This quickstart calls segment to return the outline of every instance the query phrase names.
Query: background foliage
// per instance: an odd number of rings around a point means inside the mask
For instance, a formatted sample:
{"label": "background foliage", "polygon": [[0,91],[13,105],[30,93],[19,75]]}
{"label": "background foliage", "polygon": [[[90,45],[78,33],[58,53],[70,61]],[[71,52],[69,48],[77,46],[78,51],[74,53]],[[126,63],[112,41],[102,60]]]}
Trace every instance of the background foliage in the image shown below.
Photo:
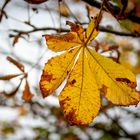
{"label": "background foliage", "polygon": [[[24,66],[24,74],[10,80],[0,79],[0,139],[34,139],[67,140],[90,139],[97,140],[140,139],[140,124],[139,120],[140,116],[139,109],[140,109],[139,105],[136,107],[114,107],[103,98],[103,105],[100,113],[89,127],[84,127],[70,126],[63,117],[63,114],[61,113],[57,99],[58,92],[62,87],[52,96],[45,99],[43,99],[39,89],[39,82],[42,69],[47,60],[53,56],[58,54],[53,52],[46,47],[44,39],[42,35],[69,31],[69,28],[65,24],[67,20],[79,23],[83,25],[86,28],[89,21],[90,17],[95,16],[101,6],[101,1],[97,0],[87,0],[83,1],[77,0],[72,0],[58,1],[54,0],[50,1],[44,0],[0,0],[0,38],[1,42],[0,47],[0,76],[12,74],[17,74],[22,72],[18,68],[6,59],[9,56],[15,59],[19,63]],[[91,43],[101,53],[108,56],[131,70],[136,74],[138,83],[137,89],[140,90],[140,37],[140,1],[138,0],[123,1],[119,0],[113,0],[106,3],[102,20],[99,27],[100,33],[96,40]],[[28,97],[29,101],[31,96],[25,96],[23,97],[25,89],[32,95],[34,95],[30,102],[26,102],[21,98]],[[30,88],[25,87],[27,79]],[[20,85],[20,78],[24,77],[24,79]]]}

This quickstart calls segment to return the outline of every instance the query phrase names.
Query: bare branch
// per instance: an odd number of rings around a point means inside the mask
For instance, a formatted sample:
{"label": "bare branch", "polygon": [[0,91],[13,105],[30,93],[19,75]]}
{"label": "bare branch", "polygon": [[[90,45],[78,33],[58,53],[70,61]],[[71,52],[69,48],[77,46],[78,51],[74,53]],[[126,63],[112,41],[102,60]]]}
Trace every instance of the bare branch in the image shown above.
{"label": "bare branch", "polygon": [[[93,6],[100,9],[101,7],[101,3],[95,0],[82,0],[85,2],[92,6]],[[140,17],[130,14],[127,16],[127,20],[128,19],[136,23],[140,24]],[[111,9],[113,9],[114,14],[117,15],[120,13],[120,8],[110,3]],[[104,10],[106,11],[105,8]]]}
{"label": "bare branch", "polygon": [[0,23],[2,20],[3,15],[5,15],[7,19],[7,16],[7,15],[5,11],[4,10],[4,9],[6,6],[11,0],[6,0],[2,7],[0,11]]}
{"label": "bare branch", "polygon": [[[99,30],[102,32],[106,32],[117,35],[121,36],[134,37],[140,37],[140,35],[135,34],[133,33],[121,32],[113,30],[107,29],[106,27],[100,26],[99,25]],[[27,31],[14,29],[10,31],[12,31],[17,33],[28,34],[39,31],[49,31],[50,30],[58,32],[60,29],[58,28],[44,27],[40,27],[42,28],[35,28],[31,30]],[[69,29],[63,28],[61,28],[61,32],[69,32]]]}

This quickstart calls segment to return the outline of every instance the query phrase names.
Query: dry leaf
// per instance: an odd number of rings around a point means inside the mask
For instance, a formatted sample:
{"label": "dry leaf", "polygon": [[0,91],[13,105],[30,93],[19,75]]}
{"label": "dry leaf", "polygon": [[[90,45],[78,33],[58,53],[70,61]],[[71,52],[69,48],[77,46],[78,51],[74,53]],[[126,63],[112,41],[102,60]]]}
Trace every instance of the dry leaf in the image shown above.
{"label": "dry leaf", "polygon": [[70,14],[69,10],[66,5],[62,2],[61,4],[60,2],[60,11],[59,11],[61,15],[66,17],[70,16]]}
{"label": "dry leaf", "polygon": [[19,89],[22,82],[22,80],[20,80],[20,82],[16,88],[12,91],[9,93],[4,93],[5,96],[9,98],[9,97],[13,97],[15,94],[16,96],[16,94]]}
{"label": "dry leaf", "polygon": [[22,99],[26,101],[31,101],[31,100],[33,96],[33,95],[30,91],[29,85],[27,79],[26,82],[23,93]]}
{"label": "dry leaf", "polygon": [[68,50],[73,47],[78,45],[79,47],[80,43],[82,43],[77,34],[78,33],[72,32],[69,33],[60,35],[45,35],[46,41],[47,44],[49,49],[51,49],[51,50],[56,52],[66,50]]}
{"label": "dry leaf", "polygon": [[24,66],[20,63],[16,61],[16,60],[9,56],[8,55],[7,60],[13,64],[19,69],[23,72],[24,72]]}
{"label": "dry leaf", "polygon": [[13,78],[15,78],[21,75],[22,74],[9,74],[11,75],[0,76],[0,80],[9,80]]}
{"label": "dry leaf", "polygon": [[31,4],[40,4],[46,2],[48,0],[23,0]]}

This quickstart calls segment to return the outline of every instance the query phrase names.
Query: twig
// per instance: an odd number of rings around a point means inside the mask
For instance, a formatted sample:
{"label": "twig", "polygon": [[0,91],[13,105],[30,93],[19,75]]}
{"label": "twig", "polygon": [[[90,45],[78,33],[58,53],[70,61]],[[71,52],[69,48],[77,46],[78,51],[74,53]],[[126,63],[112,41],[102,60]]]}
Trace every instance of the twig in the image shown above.
{"label": "twig", "polygon": [[131,138],[135,140],[139,140],[138,139],[136,135],[132,135],[127,132],[119,123],[119,122],[118,118],[112,118],[106,111],[105,115],[110,118],[113,122],[115,125],[116,123],[116,127],[117,125],[124,133],[126,137]]}
{"label": "twig", "polygon": [[59,34],[61,31],[61,25],[62,27],[61,22],[61,20],[62,16],[61,18],[60,7],[60,2],[62,1],[58,0],[58,7],[59,13],[58,11],[59,19],[59,27],[60,27],[58,31]]}
{"label": "twig", "polygon": [[11,0],[6,0],[0,11],[0,23],[2,20],[3,15],[5,15],[7,19],[7,16],[7,15],[5,11],[4,10],[4,9],[6,6]]}
{"label": "twig", "polygon": [[[99,27],[99,31],[103,32],[107,32],[113,34],[121,36],[134,37],[140,37],[140,35],[137,35],[133,33],[120,32],[118,31],[107,29],[106,27],[100,26]],[[48,30],[56,31],[56,32],[60,31],[60,29],[58,28],[47,27],[43,27],[41,28],[35,28],[31,30],[27,31],[14,29],[10,30],[11,31],[15,32],[16,33],[24,33],[29,34],[34,32],[43,31],[50,31]],[[61,33],[62,32],[69,32],[69,29],[63,28],[61,28]]]}
{"label": "twig", "polygon": [[[95,0],[82,0],[85,2],[91,5],[92,6],[93,6],[100,9],[101,7],[101,3]],[[128,15],[127,19],[128,19],[139,24],[140,24],[140,17],[130,14],[131,15]],[[120,12],[120,8],[110,3],[111,9],[113,9],[115,14],[118,15]],[[105,11],[107,10],[105,9],[104,9]]]}
{"label": "twig", "polygon": [[120,109],[126,112],[131,115],[134,115],[132,116],[138,119],[140,119],[140,114],[136,112],[134,112],[130,110],[124,109],[126,108],[122,108]]}
{"label": "twig", "polygon": [[51,11],[50,12],[50,7],[49,9],[46,3],[45,6],[45,7],[49,14],[53,24],[53,27],[56,27],[55,22],[55,20]]}
{"label": "twig", "polygon": [[63,2],[66,7],[69,11],[71,15],[76,21],[78,23],[80,23],[79,19],[78,19],[69,7],[67,3],[65,1]]}
{"label": "twig", "polygon": [[99,30],[102,32],[106,32],[117,35],[121,36],[134,37],[140,37],[140,33],[139,35],[137,34],[131,33],[121,32],[113,30],[107,29],[106,27],[100,26],[99,25]]}
{"label": "twig", "polygon": [[[60,31],[60,28],[47,27],[43,27],[41,28],[37,28],[27,31],[14,29],[9,30],[17,33],[22,32],[23,33],[27,33],[27,34],[39,31],[43,31],[52,30],[57,32]],[[70,30],[62,28],[61,27],[61,32],[67,32]]]}

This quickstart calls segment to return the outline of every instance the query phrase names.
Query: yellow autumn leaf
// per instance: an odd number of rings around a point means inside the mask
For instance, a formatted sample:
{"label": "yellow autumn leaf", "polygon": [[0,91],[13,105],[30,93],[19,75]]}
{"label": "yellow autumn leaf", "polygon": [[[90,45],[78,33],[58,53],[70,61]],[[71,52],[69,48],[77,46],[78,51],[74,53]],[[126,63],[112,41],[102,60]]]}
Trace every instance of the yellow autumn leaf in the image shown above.
{"label": "yellow autumn leaf", "polygon": [[65,23],[71,27],[71,31],[77,33],[77,35],[82,42],[84,41],[84,28],[79,24],[75,24],[69,21],[68,21]]}
{"label": "yellow autumn leaf", "polygon": [[86,36],[85,41],[89,40],[88,41],[87,43],[91,43],[89,42],[94,39],[98,34],[98,32],[96,28],[94,28],[95,26],[96,18],[93,18],[90,22],[86,31]]}
{"label": "yellow autumn leaf", "polygon": [[[66,52],[49,60],[45,66],[43,73],[41,77],[40,85],[43,96],[45,97],[53,93],[66,78],[68,76],[67,82],[64,88],[60,94],[59,97],[60,104],[65,117],[71,124],[82,125],[88,125],[95,118],[99,111],[100,107],[100,93],[105,96],[108,100],[117,105],[135,105],[139,103],[140,99],[140,94],[135,90],[136,84],[136,79],[134,74],[130,71],[108,58],[102,56],[93,50],[88,47],[91,40],[95,38],[98,34],[96,27],[96,20],[99,21],[100,16],[96,16],[98,17],[91,20],[85,34],[83,29],[80,25],[69,22],[66,23],[71,26],[71,31],[63,36],[46,35],[47,39],[46,39],[48,46],[51,50],[58,51],[66,50]],[[73,33],[73,39],[69,38],[69,34]],[[76,42],[75,46],[73,42]],[[80,47],[74,47],[78,45]]]}
{"label": "yellow autumn leaf", "polygon": [[93,73],[92,73],[88,64],[88,59],[85,57],[87,57],[84,52],[84,49],[80,50],[82,51],[72,71],[65,87],[59,96],[60,104],[65,116],[70,122],[72,124],[82,125],[89,124],[98,113],[100,108],[100,95],[96,81],[93,77],[94,77]]}
{"label": "yellow autumn leaf", "polygon": [[69,33],[60,35],[45,35],[46,42],[48,46],[48,48],[52,50],[53,51],[57,52],[67,50],[75,46],[77,46],[81,44],[82,43],[77,34],[78,33],[72,32]]}
{"label": "yellow autumn leaf", "polygon": [[41,75],[40,87],[42,91],[43,95],[43,97],[45,97],[49,95],[55,91],[60,85],[64,80],[71,69],[77,54],[79,50],[79,48],[72,50],[65,52],[65,53],[58,56],[54,57],[49,60],[48,61],[44,68],[42,76]]}
{"label": "yellow autumn leaf", "polygon": [[137,104],[140,100],[140,95],[136,92],[135,87],[136,89],[136,79],[134,74],[129,70],[125,68],[121,65],[117,63],[112,60],[101,55],[90,49],[86,49],[88,50],[89,63],[92,73],[96,76],[93,78],[95,78],[98,84],[99,88],[106,88],[106,91],[104,91],[104,94],[106,98],[114,104],[119,105],[130,105]]}

